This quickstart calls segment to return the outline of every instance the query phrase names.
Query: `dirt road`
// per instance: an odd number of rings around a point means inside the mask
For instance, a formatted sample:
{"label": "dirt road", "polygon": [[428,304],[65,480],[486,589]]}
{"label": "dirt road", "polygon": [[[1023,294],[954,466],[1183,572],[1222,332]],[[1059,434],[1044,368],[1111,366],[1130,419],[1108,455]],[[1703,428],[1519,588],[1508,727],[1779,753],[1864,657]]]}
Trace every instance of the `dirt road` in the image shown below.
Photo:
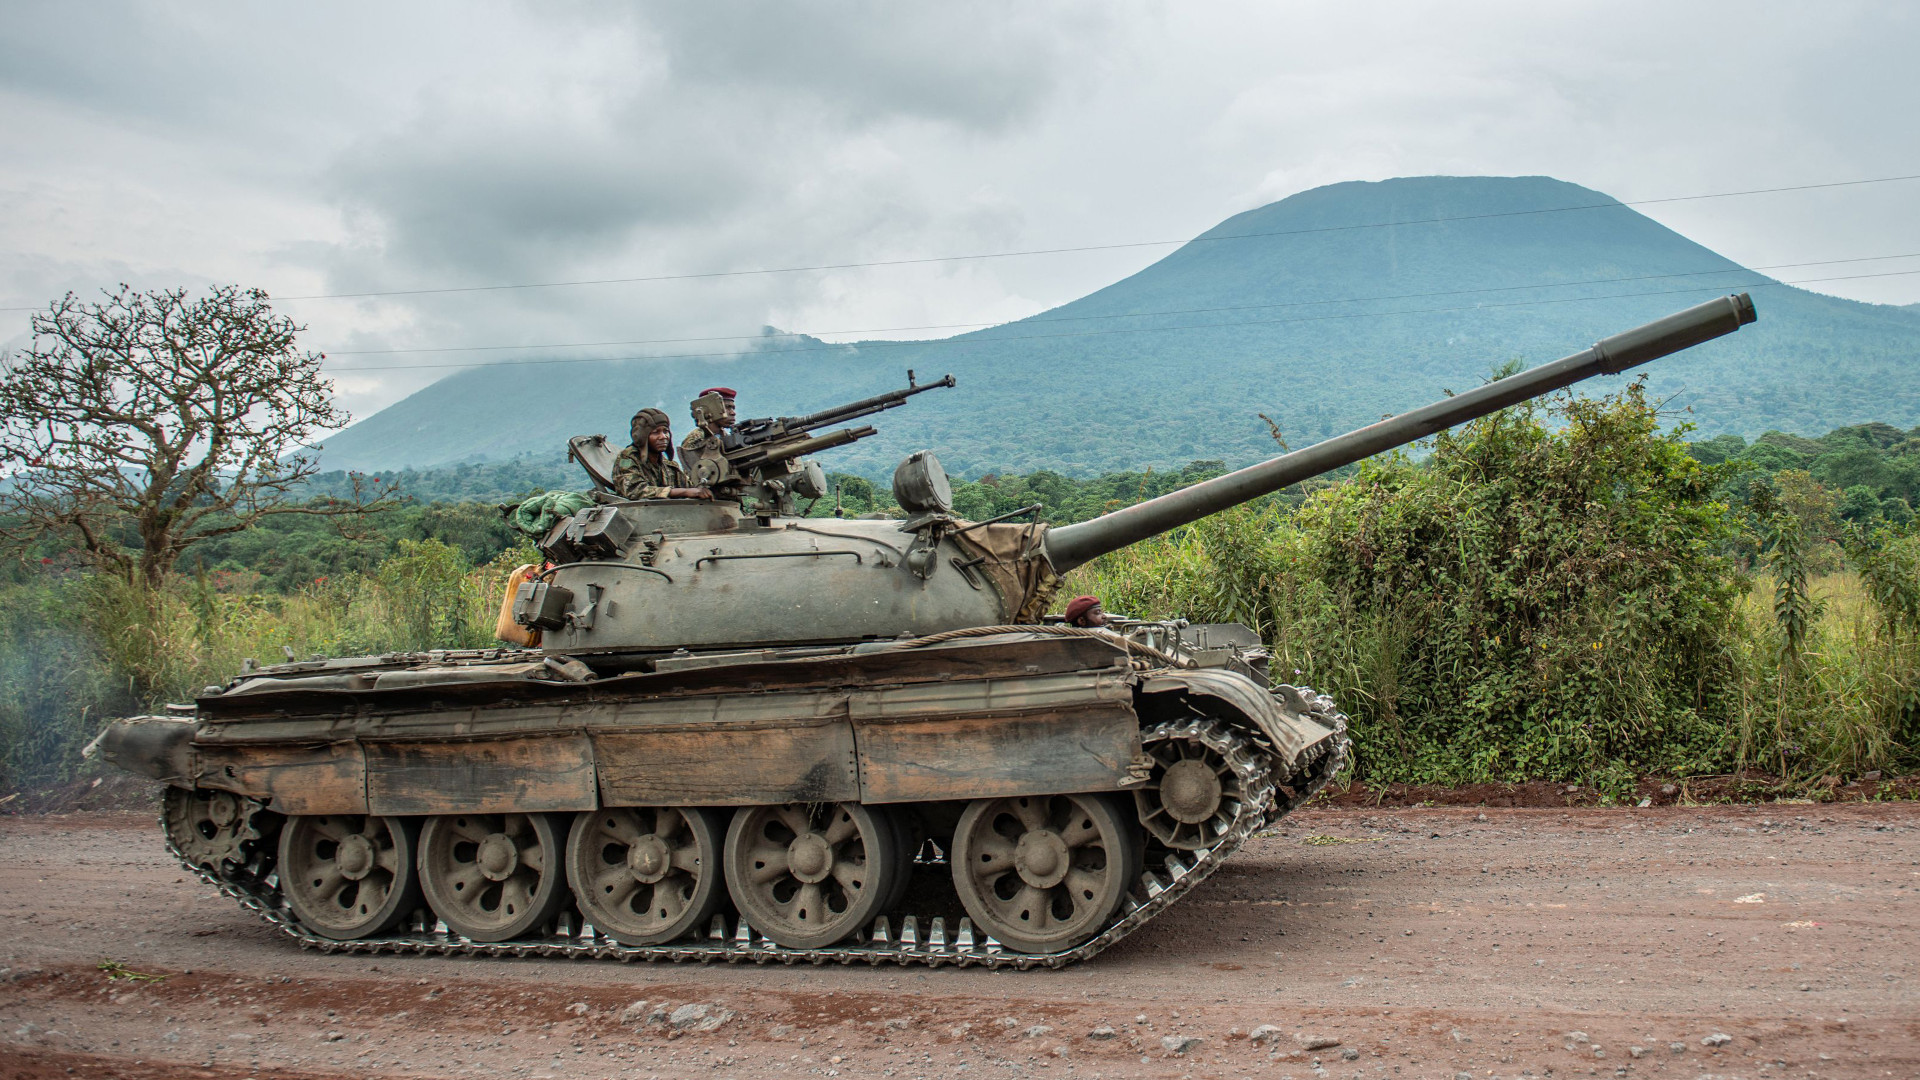
{"label": "dirt road", "polygon": [[[677,967],[562,961],[329,956],[303,951],[168,863],[150,816],[0,817],[0,1077],[92,1076],[917,1077],[1445,1077],[1920,1077],[1920,807],[1913,804],[1774,806],[1584,810],[1311,810],[1253,843],[1184,904],[1092,962],[1055,973],[896,968]],[[97,966],[104,958],[163,981],[110,980]]]}

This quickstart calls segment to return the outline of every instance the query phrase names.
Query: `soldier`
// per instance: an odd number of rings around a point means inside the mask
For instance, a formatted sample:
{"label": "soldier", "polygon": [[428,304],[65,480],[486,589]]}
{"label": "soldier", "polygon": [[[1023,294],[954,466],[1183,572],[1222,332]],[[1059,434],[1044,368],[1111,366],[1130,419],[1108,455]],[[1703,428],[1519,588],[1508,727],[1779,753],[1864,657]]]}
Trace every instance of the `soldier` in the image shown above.
{"label": "soldier", "polygon": [[674,459],[669,417],[661,409],[645,408],[634,415],[631,424],[632,444],[619,453],[612,479],[617,494],[626,499],[669,498],[712,499],[710,488],[693,485],[684,468]]}
{"label": "soldier", "polygon": [[723,431],[733,428],[736,419],[735,390],[725,387],[711,387],[702,391],[690,407],[696,427],[682,443],[682,458],[694,482],[709,487],[740,479],[724,455]]}
{"label": "soldier", "polygon": [[1065,620],[1069,625],[1084,628],[1096,628],[1105,627],[1109,621],[1099,598],[1089,595],[1082,595],[1071,600],[1065,610]]}

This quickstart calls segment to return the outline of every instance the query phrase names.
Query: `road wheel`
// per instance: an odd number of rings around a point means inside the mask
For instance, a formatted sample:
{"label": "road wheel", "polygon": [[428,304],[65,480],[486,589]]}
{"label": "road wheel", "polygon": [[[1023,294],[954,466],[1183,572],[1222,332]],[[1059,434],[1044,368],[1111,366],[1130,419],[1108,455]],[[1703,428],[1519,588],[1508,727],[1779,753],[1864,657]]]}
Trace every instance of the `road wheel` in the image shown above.
{"label": "road wheel", "polygon": [[832,945],[872,922],[891,896],[900,864],[899,835],[883,810],[846,802],[835,804],[792,804],[741,808],[734,815],[725,844],[726,882],[735,906],[750,925],[784,947],[817,948]]}
{"label": "road wheel", "polygon": [[388,932],[420,904],[420,894],[415,864],[418,824],[410,819],[362,815],[293,816],[281,828],[278,863],[282,893],[302,924],[317,934],[336,940],[356,940]]}
{"label": "road wheel", "polygon": [[712,811],[698,808],[612,807],[578,813],[574,818],[567,846],[567,875],[580,910],[594,926],[630,946],[667,943],[703,928],[723,895],[719,887],[722,830]]}
{"label": "road wheel", "polygon": [[1108,796],[1084,794],[983,799],[972,802],[961,816],[955,832],[950,859],[956,891],[975,925],[1014,951],[1040,954],[1067,951],[1089,940],[1108,924],[1140,870],[1141,842],[1137,823]]}
{"label": "road wheel", "polygon": [[543,814],[453,814],[430,818],[421,832],[419,864],[422,890],[430,907],[453,932],[476,941],[494,942],[529,936],[547,925],[567,898],[559,832],[550,817]]}

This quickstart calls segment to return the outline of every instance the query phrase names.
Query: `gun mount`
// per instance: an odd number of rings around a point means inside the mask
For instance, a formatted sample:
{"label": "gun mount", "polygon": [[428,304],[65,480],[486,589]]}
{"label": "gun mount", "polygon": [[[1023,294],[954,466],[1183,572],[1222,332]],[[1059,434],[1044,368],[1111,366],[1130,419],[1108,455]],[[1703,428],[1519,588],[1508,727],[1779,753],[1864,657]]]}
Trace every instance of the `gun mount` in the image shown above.
{"label": "gun mount", "polygon": [[870,424],[816,435],[816,431],[904,405],[909,398],[936,389],[953,387],[957,384],[951,373],[929,384],[917,384],[910,368],[907,387],[802,416],[752,419],[740,422],[722,436],[723,453],[740,480],[723,485],[720,494],[739,498],[761,516],[768,514],[791,516],[795,511],[794,496],[815,500],[825,495],[825,478],[819,467],[803,460],[808,455],[847,444],[877,433]]}
{"label": "gun mount", "polygon": [[913,369],[908,369],[908,387],[813,413],[795,417],[749,419],[737,423],[726,439],[727,449],[748,448],[810,432],[903,405],[911,397],[936,389],[953,387],[957,384],[951,373],[929,384],[917,384]]}
{"label": "gun mount", "polygon": [[[505,612],[542,647],[314,660],[252,669],[167,715],[114,720],[90,748],[118,766],[166,781],[163,830],[181,862],[305,944],[331,950],[745,962],[891,962],[1025,968],[1087,959],[1181,899],[1259,829],[1313,797],[1345,762],[1345,720],[1324,695],[1267,681],[1263,643],[1245,627],[1159,622],[1092,630],[1042,621],[1061,574],[1089,559],[1340,466],[1597,374],[1621,371],[1754,322],[1745,294],[1704,303],[1554,362],[1307,448],[1093,520],[1063,527],[956,519],[947,477],[928,450],[901,462],[892,488],[908,520],[805,519],[789,514],[800,454],[871,431],[812,432],[893,406],[942,380],[804,417],[749,422],[732,452],[758,471],[759,499],[601,501],[557,526],[544,545],[552,565],[521,568]],[[933,912],[899,912],[914,876],[951,880]],[[575,439],[574,452],[591,474],[605,465],[605,440]]]}

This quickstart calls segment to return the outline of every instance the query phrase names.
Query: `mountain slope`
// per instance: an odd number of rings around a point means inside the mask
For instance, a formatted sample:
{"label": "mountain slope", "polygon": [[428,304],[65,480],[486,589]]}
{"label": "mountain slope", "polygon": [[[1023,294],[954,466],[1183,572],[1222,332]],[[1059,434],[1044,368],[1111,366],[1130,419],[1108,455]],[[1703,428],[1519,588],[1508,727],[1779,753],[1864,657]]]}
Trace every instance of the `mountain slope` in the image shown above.
{"label": "mountain slope", "polygon": [[326,468],[392,468],[562,452],[569,434],[624,431],[635,408],[657,404],[680,418],[693,391],[719,381],[741,389],[743,414],[800,413],[902,384],[908,366],[929,377],[952,371],[960,382],[876,419],[882,435],[828,455],[828,467],[880,476],[912,448],[933,446],[955,474],[1047,468],[1078,474],[1217,458],[1239,465],[1274,452],[1262,412],[1278,422],[1295,448],[1474,384],[1511,357],[1535,364],[1720,292],[1752,289],[1762,318],[1757,326],[1647,367],[1654,396],[1688,408],[1704,433],[1817,432],[1860,421],[1920,424],[1920,310],[1840,300],[1773,283],[1592,190],[1548,178],[1425,177],[1321,187],[1231,218],[1142,272],[1028,320],[939,341],[828,346],[808,339],[723,360],[673,360],[469,370],[434,384],[328,440]]}

